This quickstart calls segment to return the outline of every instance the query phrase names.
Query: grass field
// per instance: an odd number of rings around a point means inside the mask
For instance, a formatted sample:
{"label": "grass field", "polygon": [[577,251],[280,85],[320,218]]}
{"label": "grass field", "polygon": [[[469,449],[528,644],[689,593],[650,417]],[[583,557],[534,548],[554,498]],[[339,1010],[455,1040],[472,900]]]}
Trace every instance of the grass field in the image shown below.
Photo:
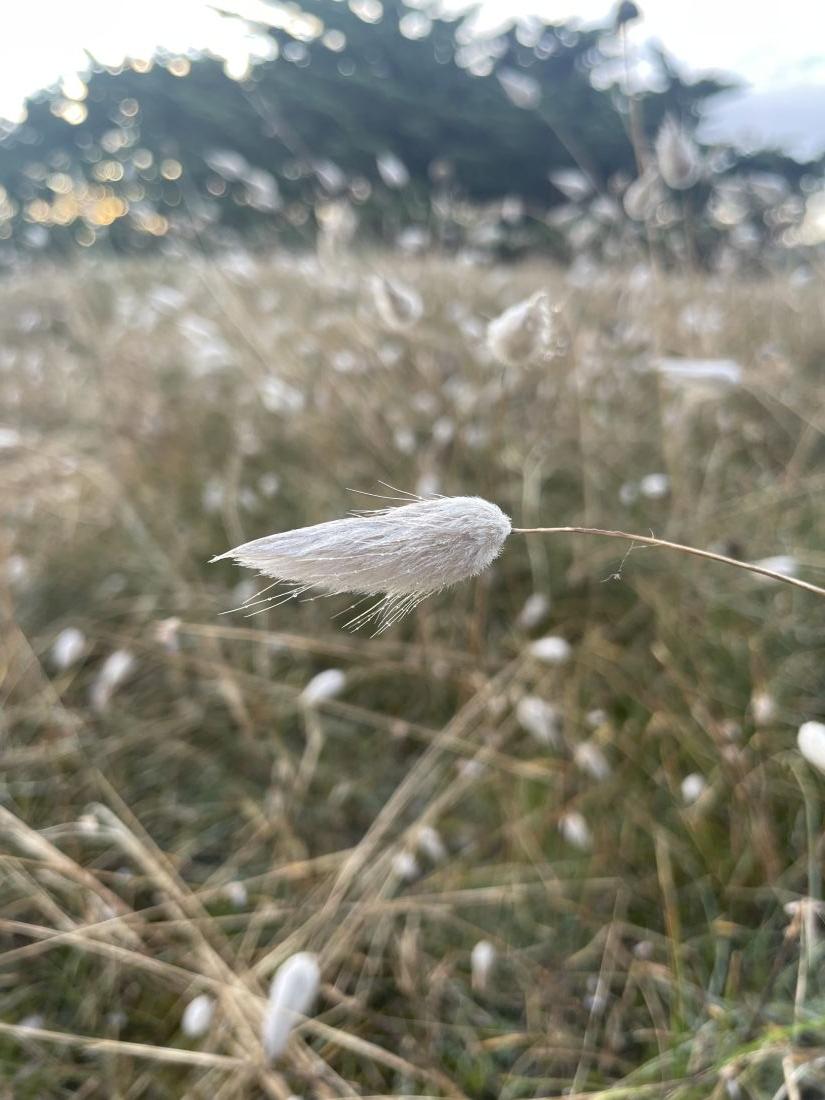
{"label": "grass field", "polygon": [[[399,1096],[519,1100],[543,1097],[806,1100],[825,1096],[825,992],[820,915],[824,781],[795,748],[800,722],[825,715],[825,604],[816,596],[711,563],[592,537],[513,535],[487,574],[433,598],[381,636],[343,631],[344,596],[227,615],[263,583],[231,563],[207,560],[244,540],[377,504],[353,491],[478,494],[499,504],[519,527],[586,524],[653,534],[793,571],[816,584],[825,580],[825,321],[820,284],[790,275],[763,281],[529,266],[478,268],[454,261],[398,258],[260,259],[240,254],[47,269],[5,281],[0,299],[0,493],[2,501],[0,784],[0,1095],[16,1100]],[[265,1062],[259,1033],[271,974],[297,950],[317,953],[323,978],[315,1009],[274,1065]],[[552,354],[517,369],[494,362],[484,343],[487,320],[541,288],[556,310]],[[423,316],[400,328],[377,305],[369,276],[378,270],[420,294]],[[180,1026],[187,1003],[204,993],[215,1003],[205,1035],[186,1035]],[[336,689],[301,695],[318,672]]]}

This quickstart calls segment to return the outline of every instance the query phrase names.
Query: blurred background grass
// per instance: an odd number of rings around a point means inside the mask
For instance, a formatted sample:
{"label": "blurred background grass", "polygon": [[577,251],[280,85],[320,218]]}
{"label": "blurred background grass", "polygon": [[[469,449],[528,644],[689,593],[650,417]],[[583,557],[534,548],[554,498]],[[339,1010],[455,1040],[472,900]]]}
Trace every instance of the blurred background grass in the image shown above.
{"label": "blurred background grass", "polygon": [[[0,114],[11,73],[37,73],[59,34],[88,52],[0,127],[0,1097],[97,1100],[374,1097],[809,1100],[825,1097],[825,1002],[822,985],[822,779],[796,747],[799,723],[825,716],[822,609],[815,595],[721,566],[609,540],[513,535],[491,570],[431,599],[380,637],[344,630],[350,599],[333,597],[239,610],[266,582],[212,556],[246,540],[375,506],[373,494],[480,495],[500,505],[519,527],[589,525],[661,535],[823,584],[823,143],[808,126],[803,149],[718,132],[735,73],[690,71],[685,40],[660,45],[637,6],[625,2],[598,22],[548,22],[529,11],[464,10],[369,0],[193,7],[180,49],[181,4],[161,19],[167,46],[150,49],[139,25],[152,5],[126,5],[120,53],[90,48],[115,29],[111,11],[94,24],[86,0],[69,15],[44,3],[29,63],[21,46],[0,75]],[[322,988],[281,1058],[268,1065],[261,1040],[268,985],[283,960],[305,950],[318,956]],[[552,314],[546,341],[506,366],[488,324],[538,292]],[[792,2],[771,18],[743,10],[730,57],[798,56]],[[730,4],[707,26],[710,38],[730,19]],[[815,41],[813,14],[797,39]]]}
{"label": "blurred background grass", "polygon": [[[482,578],[432,599],[380,639],[340,630],[344,598],[293,604],[249,618],[231,613],[256,583],[232,564],[205,565],[211,555],[250,537],[339,516],[385,488],[479,494],[499,503],[519,525],[597,523],[714,547],[750,561],[780,554],[805,578],[822,580],[820,364],[825,333],[818,287],[790,280],[595,270],[586,280],[536,261],[513,269],[388,255],[260,258],[241,252],[218,264],[206,259],[89,262],[7,282],[0,310],[3,346],[0,482],[6,512],[3,650],[3,1062],[8,1096],[562,1096],[772,1097],[804,1062],[803,1096],[817,1096],[823,1004],[812,903],[789,915],[786,904],[821,895],[821,783],[794,749],[797,724],[823,712],[821,611],[815,596],[658,551],[563,537],[508,540],[503,557]],[[317,1011],[275,1069],[264,1066],[258,1036],[267,982],[279,961],[303,948],[319,953],[323,980]],[[557,309],[557,339],[550,359],[515,369],[494,362],[483,339],[489,318],[541,288]],[[389,329],[372,296],[376,270],[422,296],[423,316],[404,331]],[[182,1034],[182,1010],[200,992],[217,1004],[206,1036]],[[310,706],[301,692],[319,671],[342,670],[338,693]],[[569,658],[549,664],[531,644],[548,635],[568,641]],[[482,939],[496,949],[491,974],[472,977],[471,950]],[[692,377],[706,360],[727,360],[728,379]],[[669,377],[662,354],[678,352],[688,377]]]}

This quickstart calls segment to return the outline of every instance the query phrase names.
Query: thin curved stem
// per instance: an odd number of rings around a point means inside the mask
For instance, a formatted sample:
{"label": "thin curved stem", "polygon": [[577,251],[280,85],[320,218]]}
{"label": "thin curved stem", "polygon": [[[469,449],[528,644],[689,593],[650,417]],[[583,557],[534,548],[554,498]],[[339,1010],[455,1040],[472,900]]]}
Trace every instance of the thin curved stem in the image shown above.
{"label": "thin curved stem", "polygon": [[720,554],[654,537],[628,533],[623,531],[573,526],[524,529],[513,528],[512,533],[517,534],[577,534],[598,536],[619,539],[633,543],[662,548],[718,562],[817,594],[825,598],[825,589],[806,581],[777,572],[752,563],[745,562]]}

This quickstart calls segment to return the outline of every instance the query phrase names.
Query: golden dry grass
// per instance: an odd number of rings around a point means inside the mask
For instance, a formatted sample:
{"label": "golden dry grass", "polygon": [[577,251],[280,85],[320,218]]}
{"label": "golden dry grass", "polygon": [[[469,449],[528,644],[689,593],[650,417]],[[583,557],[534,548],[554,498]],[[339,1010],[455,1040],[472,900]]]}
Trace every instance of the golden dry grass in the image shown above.
{"label": "golden dry grass", "polygon": [[[821,781],[794,749],[799,721],[825,713],[823,604],[816,596],[661,552],[565,536],[509,540],[503,558],[479,581],[436,597],[381,639],[340,630],[344,598],[294,604],[250,618],[229,614],[255,582],[231,564],[205,565],[211,554],[267,532],[338,517],[388,485],[486,496],[525,526],[583,524],[638,530],[753,560],[792,554],[802,577],[822,584],[825,326],[818,287],[785,276],[757,283],[578,269],[575,278],[538,266],[480,269],[445,260],[255,258],[239,255],[46,270],[5,283],[0,309],[0,481],[6,561],[0,643],[2,798],[1,1094],[16,1098],[478,1097],[755,1098],[822,1096],[825,1019],[817,911],[812,903],[790,918],[785,903],[821,896]],[[277,1066],[264,1065],[259,1028],[269,979],[280,961],[299,949],[318,952],[324,979],[317,1007]],[[561,311],[555,357],[523,369],[499,367],[484,351],[485,320],[542,287]],[[367,277],[377,269],[419,289],[425,316],[405,332],[388,331],[376,313]],[[661,355],[735,359],[741,382],[667,381],[653,368]],[[562,717],[558,745],[537,742],[515,716],[525,695],[555,704]],[[218,1003],[207,1036],[189,1040],[179,1030],[184,1005],[204,991]],[[314,709],[301,706],[300,692],[317,671],[343,669],[346,690]],[[134,665],[109,698],[92,695],[106,657],[127,650]],[[472,987],[469,952],[482,937],[498,952],[486,989]],[[529,644],[546,633],[569,641],[571,658],[559,666],[537,660]],[[83,657],[60,670],[51,647],[67,627],[83,632]],[[522,607],[536,593],[552,603],[543,621],[523,626]],[[426,827],[436,829],[446,853],[421,843]],[[686,802],[681,784],[694,774],[700,795]],[[399,853],[414,855],[418,871],[405,879]]]}

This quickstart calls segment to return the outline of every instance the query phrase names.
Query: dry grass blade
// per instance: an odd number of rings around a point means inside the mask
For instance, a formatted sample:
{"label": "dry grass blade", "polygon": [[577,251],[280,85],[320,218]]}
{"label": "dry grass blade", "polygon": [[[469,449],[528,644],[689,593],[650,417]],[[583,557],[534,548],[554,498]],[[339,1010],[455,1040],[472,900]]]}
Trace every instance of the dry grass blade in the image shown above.
{"label": "dry grass blade", "polygon": [[118,1054],[161,1062],[210,1068],[217,1067],[235,1071],[241,1068],[249,1068],[249,1063],[240,1058],[206,1052],[167,1048],[138,1043],[58,1032],[36,1027],[0,1022],[0,1034],[6,1034],[22,1040],[40,1041],[66,1046],[76,1046],[90,1052]]}

